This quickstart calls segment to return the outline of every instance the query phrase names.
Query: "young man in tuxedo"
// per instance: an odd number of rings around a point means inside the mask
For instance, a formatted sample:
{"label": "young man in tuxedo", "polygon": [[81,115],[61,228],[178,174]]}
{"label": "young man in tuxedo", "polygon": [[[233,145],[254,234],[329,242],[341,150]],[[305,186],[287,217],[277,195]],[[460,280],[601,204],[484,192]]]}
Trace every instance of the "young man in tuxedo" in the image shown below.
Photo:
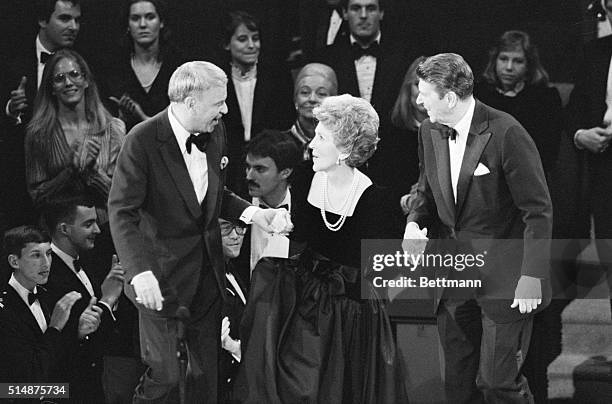
{"label": "young man in tuxedo", "polygon": [[[419,128],[419,157],[421,169],[413,209],[408,216],[404,239],[427,240],[427,226],[437,221],[439,237],[447,244],[431,241],[435,252],[451,243],[455,254],[467,248],[476,248],[476,239],[488,245],[484,267],[476,269],[483,286],[477,289],[453,290],[445,287],[434,290],[439,333],[445,356],[445,387],[448,400],[454,402],[529,402],[533,400],[525,377],[520,374],[517,358],[519,351],[523,360],[527,353],[534,313],[545,307],[549,296],[549,251],[552,228],[552,206],[539,154],[530,136],[514,118],[473,99],[473,72],[463,58],[457,54],[445,53],[429,57],[417,69],[419,94],[416,102],[426,107],[429,117]],[[452,278],[460,275],[451,269],[440,268],[444,275]]]}
{"label": "young man in tuxedo", "polygon": [[[7,260],[12,272],[9,282],[0,287],[0,358],[0,382],[38,382],[42,383],[56,380],[53,369],[64,359],[61,334],[67,322],[74,304],[83,296],[79,292],[71,291],[62,296],[54,306],[46,306],[39,297],[46,292],[45,285],[48,280],[52,259],[50,239],[46,233],[32,226],[21,226],[7,231],[4,236],[3,245]],[[85,313],[79,318],[82,328],[95,329],[100,318]]]}
{"label": "young man in tuxedo", "polygon": [[[73,312],[63,333],[64,341],[69,351],[69,356],[62,369],[58,370],[71,384],[71,398],[88,402],[104,402],[102,383],[102,359],[105,342],[116,326],[117,319],[114,309],[123,289],[124,271],[116,257],[113,257],[108,274],[97,274],[85,268],[81,260],[83,254],[94,248],[96,237],[101,233],[97,223],[96,209],[92,200],[82,195],[56,195],[43,209],[43,219],[52,236],[52,258],[51,271],[47,285],[48,293],[44,299],[51,305],[68,290],[77,290],[84,298],[74,306]],[[97,312],[100,318],[100,327],[92,330],[84,330],[77,326],[75,320],[80,312]]]}

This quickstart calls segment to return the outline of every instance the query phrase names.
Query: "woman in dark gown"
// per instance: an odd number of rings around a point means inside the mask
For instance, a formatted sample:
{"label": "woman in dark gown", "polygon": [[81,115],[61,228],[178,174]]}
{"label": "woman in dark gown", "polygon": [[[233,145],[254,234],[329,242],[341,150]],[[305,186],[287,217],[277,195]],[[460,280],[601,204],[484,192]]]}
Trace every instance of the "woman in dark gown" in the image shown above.
{"label": "woman in dark gown", "polygon": [[387,191],[374,185],[368,177],[355,168],[364,163],[373,153],[377,144],[378,117],[370,104],[360,98],[344,95],[326,98],[314,113],[319,122],[311,145],[313,159],[310,172],[298,173],[292,187],[295,203],[292,213],[295,229],[292,235],[292,247],[302,242],[308,245],[303,252],[288,259],[262,259],[254,269],[248,305],[243,318],[241,333],[244,362],[236,386],[237,399],[250,403],[403,403],[407,400],[386,308],[367,281],[362,295],[361,240],[371,238],[398,238],[401,234],[401,218],[397,202],[391,199]]}

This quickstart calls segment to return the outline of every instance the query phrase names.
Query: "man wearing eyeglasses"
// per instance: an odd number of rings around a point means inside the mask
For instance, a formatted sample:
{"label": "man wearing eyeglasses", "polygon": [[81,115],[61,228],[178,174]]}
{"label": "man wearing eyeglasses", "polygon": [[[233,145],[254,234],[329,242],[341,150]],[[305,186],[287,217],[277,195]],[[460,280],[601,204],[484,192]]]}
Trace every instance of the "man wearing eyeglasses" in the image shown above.
{"label": "man wearing eyeglasses", "polygon": [[[36,4],[39,30],[35,40],[23,47],[23,51],[15,54],[1,63],[2,79],[0,83],[0,106],[5,109],[0,122],[0,151],[0,170],[4,179],[0,184],[0,232],[6,228],[25,223],[32,223],[35,219],[33,209],[26,191],[23,147],[26,125],[31,117],[34,100],[40,83],[45,64],[50,55],[59,49],[73,46],[80,29],[81,10],[79,0],[38,0]],[[21,38],[12,38],[17,43]],[[3,223],[3,212],[7,223]],[[4,191],[11,189],[10,193]]]}

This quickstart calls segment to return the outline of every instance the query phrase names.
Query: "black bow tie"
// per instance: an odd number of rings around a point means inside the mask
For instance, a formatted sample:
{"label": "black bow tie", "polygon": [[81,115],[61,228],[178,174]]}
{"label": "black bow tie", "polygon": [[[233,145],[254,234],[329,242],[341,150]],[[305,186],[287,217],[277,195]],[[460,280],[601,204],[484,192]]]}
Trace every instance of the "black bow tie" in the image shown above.
{"label": "black bow tie", "polygon": [[380,47],[378,42],[371,43],[369,47],[365,48],[361,47],[356,41],[352,46],[352,51],[354,59],[356,60],[360,58],[365,55],[376,57],[380,56]]}
{"label": "black bow tie", "polygon": [[[284,209],[288,211],[289,211],[289,206],[288,204],[284,204],[272,209]],[[259,207],[262,209],[269,209],[273,207],[271,207],[260,202],[260,203]]]}
{"label": "black bow tie", "polygon": [[457,131],[453,128],[449,127],[445,125],[439,125],[437,129],[441,132],[442,138],[446,139],[450,138],[451,140],[455,141],[457,137]]}
{"label": "black bow tie", "polygon": [[202,133],[198,135],[190,134],[190,135],[186,142],[186,149],[189,154],[191,153],[192,145],[193,143],[201,152],[205,152],[208,143],[210,139],[210,133]]}
{"label": "black bow tie", "polygon": [[40,295],[40,293],[36,293],[30,292],[28,295],[28,303],[30,306],[36,301],[37,301]]}
{"label": "black bow tie", "polygon": [[51,58],[52,54],[42,51],[40,54],[40,61],[42,64],[46,64],[47,61]]}

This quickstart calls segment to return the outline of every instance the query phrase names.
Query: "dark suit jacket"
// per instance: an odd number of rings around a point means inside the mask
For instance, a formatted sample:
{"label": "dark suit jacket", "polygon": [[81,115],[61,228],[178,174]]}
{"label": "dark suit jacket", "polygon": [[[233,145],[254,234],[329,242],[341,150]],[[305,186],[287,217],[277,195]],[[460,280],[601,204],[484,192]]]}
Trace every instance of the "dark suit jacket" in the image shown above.
{"label": "dark suit jacket", "polygon": [[[61,334],[64,351],[64,360],[57,364],[56,371],[58,375],[62,375],[63,379],[71,381],[71,397],[85,399],[92,399],[102,393],[101,379],[103,346],[108,335],[114,327],[114,321],[107,306],[102,304],[97,304],[102,310],[101,322],[98,330],[81,340],[78,339],[78,324],[80,315],[87,307],[92,297],[78,277],[65,263],[62,259],[53,252],[49,278],[46,285],[47,293],[42,296],[48,307],[53,307],[59,299],[72,290],[78,292],[83,296],[74,304],[69,319]],[[83,268],[89,278],[97,298],[101,298],[100,282],[87,269]]]}
{"label": "dark suit jacket", "polygon": [[[59,330],[50,327],[43,333],[27,305],[14,289],[6,283],[0,291],[0,358],[0,382],[49,382],[53,374],[51,370],[59,360],[61,349],[61,339]],[[43,301],[41,306],[48,322],[49,320],[49,313]]]}
{"label": "dark suit jacket", "polygon": [[[293,86],[292,80],[288,70],[283,65],[279,66],[263,61],[257,65],[257,80],[255,85],[251,127],[251,139],[264,129],[271,129],[286,130],[290,128],[295,120],[295,111],[292,94]],[[245,179],[245,155],[246,147],[244,139],[244,129],[239,105],[232,77],[230,64],[226,64],[225,71],[228,77],[226,104],[229,112],[222,118],[226,129],[229,152],[229,171],[227,181],[228,188],[242,197],[249,197]]]}
{"label": "dark suit jacket", "polygon": [[[401,133],[392,128],[390,114],[400,90],[405,73],[411,60],[408,54],[402,49],[397,47],[397,43],[392,44],[385,41],[385,36],[383,32],[380,45],[381,51],[376,63],[376,70],[370,102],[378,114],[380,121],[379,136],[381,140],[377,146],[377,151],[369,161],[366,172],[375,184],[386,186],[398,186],[397,180],[402,176],[397,173],[397,168],[405,158],[403,147],[397,147],[403,143],[399,137]],[[349,34],[326,48],[314,60],[325,63],[334,69],[338,80],[338,94],[346,93],[359,97],[360,93]]]}
{"label": "dark suit jacket", "polygon": [[109,212],[111,231],[118,255],[126,272],[126,293],[133,302],[135,297],[131,281],[135,275],[150,270],[155,275],[166,298],[163,311],[149,310],[138,304],[137,308],[153,315],[173,317],[179,305],[189,306],[197,291],[201,271],[213,271],[216,279],[216,285],[206,285],[222,294],[225,289],[225,267],[218,221],[219,216],[232,220],[238,219],[249,204],[224,187],[227,168],[220,168],[221,158],[227,154],[225,143],[225,130],[221,122],[212,133],[207,149],[208,175],[208,190],[202,206],[198,203],[194,189],[170,123],[167,108],[151,119],[135,126],[128,135],[119,156],[109,198]]}
{"label": "dark suit jacket", "polygon": [[[509,115],[477,101],[458,181],[456,205],[452,191],[448,142],[428,119],[421,125],[419,133],[419,155],[421,170],[414,209],[408,216],[408,221],[414,221],[424,228],[435,218],[440,220],[442,237],[469,243],[475,239],[492,240],[507,240],[501,242],[485,241],[479,245],[488,251],[484,267],[478,270],[482,281],[482,287],[477,296],[487,299],[480,304],[490,317],[496,321],[504,321],[517,318],[520,314],[517,309],[509,309],[518,280],[522,274],[547,280],[549,276],[547,242],[542,243],[540,239],[550,239],[552,230],[552,206],[541,162],[534,142],[521,125]],[[475,177],[474,172],[479,164],[486,166],[491,173]],[[544,292],[548,287],[548,280],[542,282]],[[523,239],[520,243],[512,242],[508,239]],[[437,294],[438,303],[442,294]]]}
{"label": "dark suit jacket", "polygon": [[[299,13],[299,25],[301,37],[301,48],[304,54],[306,61],[312,59],[319,51],[327,46],[327,34],[333,9],[330,9],[325,0],[303,0],[298,3]],[[346,20],[343,19],[334,41],[335,44],[349,35],[348,24]],[[342,11],[340,10],[340,16],[342,19]]]}

